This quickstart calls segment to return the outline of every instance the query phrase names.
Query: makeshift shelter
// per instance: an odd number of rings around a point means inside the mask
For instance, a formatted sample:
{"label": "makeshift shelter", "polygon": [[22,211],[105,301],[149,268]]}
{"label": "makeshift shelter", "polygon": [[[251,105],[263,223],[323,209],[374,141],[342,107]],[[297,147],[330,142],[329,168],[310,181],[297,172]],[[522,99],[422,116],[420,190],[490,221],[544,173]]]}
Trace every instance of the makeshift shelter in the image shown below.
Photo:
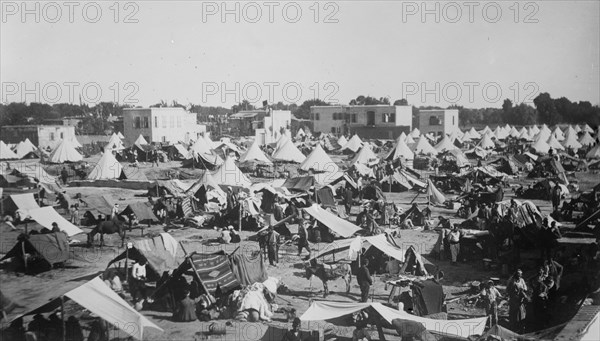
{"label": "makeshift shelter", "polygon": [[410,149],[406,143],[404,138],[403,140],[401,135],[396,141],[396,144],[394,148],[388,154],[385,159],[387,160],[391,160],[392,161],[402,157],[407,160],[413,160],[414,158],[414,153]]}
{"label": "makeshift shelter", "polygon": [[83,212],[83,217],[85,221],[85,225],[92,225],[97,222],[99,214],[104,218],[110,216],[113,206],[110,202],[105,195],[93,195],[79,200],[84,204],[79,208]]}
{"label": "makeshift shelter", "polygon": [[162,286],[157,289],[154,295],[161,295],[172,281],[185,274],[191,274],[193,278],[193,282],[198,286],[199,294],[209,294],[214,296],[218,292],[225,295],[239,288],[242,286],[232,271],[229,257],[223,251],[213,254],[202,254],[194,252],[188,255],[185,259]]}
{"label": "makeshift shelter", "polygon": [[426,277],[435,274],[437,271],[437,267],[427,260],[420,255],[412,245],[406,250],[404,258],[404,263],[402,266],[400,273],[403,273],[421,277],[421,276]]}
{"label": "makeshift shelter", "polygon": [[134,141],[134,145],[147,145],[149,144],[144,137],[140,134],[136,140]]}
{"label": "makeshift shelter", "polygon": [[354,164],[358,163],[364,165],[368,165],[375,164],[379,162],[379,158],[377,156],[372,150],[370,146],[371,145],[364,145],[360,150],[352,159],[349,164]]}
{"label": "makeshift shelter", "polygon": [[446,199],[442,193],[435,187],[431,180],[427,180],[427,191],[428,203],[431,203],[435,205],[442,205],[446,200]]}
{"label": "makeshift shelter", "polygon": [[363,143],[359,136],[355,134],[350,139],[346,144],[342,146],[341,150],[342,152],[346,152],[355,153],[362,147]]}
{"label": "makeshift shelter", "polygon": [[[294,144],[292,141],[286,138],[285,143],[276,149],[272,156],[273,159],[277,161],[289,162],[298,163],[302,163],[306,158]],[[283,137],[279,140],[283,139]]]}
{"label": "makeshift shelter", "polygon": [[135,241],[129,244],[127,249],[108,263],[107,267],[117,262],[127,259],[139,262],[142,261],[147,261],[147,269],[149,269],[148,278],[156,280],[160,278],[165,271],[170,271],[176,269],[182,260],[177,257],[179,245],[177,241],[168,233],[160,233],[160,235],[150,238]]}
{"label": "makeshift shelter", "polygon": [[20,157],[12,151],[4,142],[0,140],[0,159],[4,160],[13,159],[17,159]]}
{"label": "makeshift shelter", "polygon": [[63,139],[55,148],[50,154],[48,158],[48,162],[53,163],[75,162],[82,161],[83,157],[75,148],[71,142]]}
{"label": "makeshift shelter", "polygon": [[250,163],[254,162],[269,165],[273,164],[262,151],[259,146],[258,142],[255,140],[247,151],[240,156],[239,161],[240,164],[245,163]]}
{"label": "makeshift shelter", "polygon": [[413,152],[416,154],[428,154],[437,155],[437,150],[431,146],[431,145],[427,140],[427,138],[421,136],[413,148]]}
{"label": "makeshift shelter", "polygon": [[442,308],[445,296],[444,294],[442,285],[432,280],[427,280],[425,281],[414,281],[411,286],[412,293],[413,313],[418,316],[425,316],[442,312]]}
{"label": "makeshift shelter", "polygon": [[41,164],[36,162],[37,163],[21,163],[11,164],[11,167],[13,170],[11,174],[15,175],[29,178],[34,180],[37,179],[40,183],[45,184],[56,184],[56,178],[48,174],[44,169]]}
{"label": "makeshift shelter", "polygon": [[49,233],[45,234],[23,235],[19,237],[15,245],[0,261],[7,259],[14,258],[18,259],[21,264],[25,267],[26,271],[40,272],[50,270],[54,264],[63,263],[69,259],[69,245],[66,233]]}
{"label": "makeshift shelter", "polygon": [[235,163],[233,158],[227,158],[225,161],[215,172],[211,174],[213,179],[220,185],[225,186],[234,186],[248,188],[251,184],[251,182],[245,174],[239,169]]}
{"label": "makeshift shelter", "polygon": [[123,171],[123,168],[119,162],[115,158],[110,150],[106,150],[87,176],[88,180],[115,179],[125,179],[126,177]]}
{"label": "makeshift shelter", "polygon": [[235,253],[230,256],[231,270],[242,286],[247,286],[256,283],[261,283],[268,279],[268,275],[263,257],[263,253],[259,251],[258,255],[254,256],[247,254]]}
{"label": "makeshift shelter", "polygon": [[338,172],[339,168],[335,162],[328,156],[320,144],[318,144],[307,158],[300,164],[299,169],[306,171],[312,170],[319,172]]}
{"label": "makeshift shelter", "polygon": [[[400,170],[396,170],[392,176],[386,176],[382,178],[380,182],[382,186],[381,190],[385,192],[399,192],[414,189],[412,188],[422,189],[426,188],[426,184],[411,175],[411,174],[401,169]],[[389,187],[391,184],[391,188]]]}
{"label": "makeshift shelter", "polygon": [[135,203],[131,203],[127,205],[127,207],[119,214],[122,215],[128,216],[131,214],[135,214],[139,223],[142,224],[155,224],[159,222],[158,218],[156,216],[153,211],[153,207],[151,203],[147,202],[137,202]]}
{"label": "makeshift shelter", "polygon": [[349,237],[360,230],[362,230],[359,227],[347,221],[342,219],[335,215],[321,208],[318,204],[314,204],[310,207],[304,208],[303,210],[325,226],[331,230],[338,235],[345,238]]}
{"label": "makeshift shelter", "polygon": [[17,194],[11,195],[5,198],[2,205],[3,210],[2,214],[13,214],[19,210],[26,214],[29,210],[40,208],[35,198],[33,193],[25,193],[23,194]]}
{"label": "makeshift shelter", "polygon": [[386,322],[390,324],[396,319],[413,321],[421,324],[430,332],[439,335],[445,336],[467,338],[472,335],[482,335],[486,326],[487,317],[467,319],[449,320],[430,319],[413,315],[406,312],[395,309],[389,308],[380,303],[335,302],[329,301],[314,301],[300,319],[304,321],[324,321],[331,320],[352,314],[370,308],[375,312]]}
{"label": "makeshift shelter", "polygon": [[505,173],[509,175],[514,175],[518,173],[518,168],[511,158],[509,157],[503,156],[492,162],[490,163],[495,165],[496,170],[500,172]]}
{"label": "makeshift shelter", "polygon": [[52,223],[56,222],[60,230],[64,232],[70,237],[83,232],[82,230],[64,218],[54,210],[54,208],[50,206],[40,207],[42,208],[28,209],[27,214],[30,218],[48,229],[52,229]]}
{"label": "makeshift shelter", "polygon": [[198,197],[200,189],[204,187],[204,192],[205,194],[210,191],[215,191],[219,193],[223,196],[227,195],[221,188],[218,183],[209,172],[205,172],[195,183],[186,190],[184,194],[189,195],[193,195]]}

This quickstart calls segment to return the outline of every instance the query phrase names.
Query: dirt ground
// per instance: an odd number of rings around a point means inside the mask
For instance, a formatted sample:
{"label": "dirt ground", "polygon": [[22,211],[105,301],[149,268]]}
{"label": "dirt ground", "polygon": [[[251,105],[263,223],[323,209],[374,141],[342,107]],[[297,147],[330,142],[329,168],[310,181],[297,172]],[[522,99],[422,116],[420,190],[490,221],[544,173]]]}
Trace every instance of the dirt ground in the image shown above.
{"label": "dirt ground", "polygon": [[[65,292],[69,288],[82,284],[89,275],[105,270],[108,262],[122,252],[119,237],[108,235],[105,239],[107,245],[103,248],[96,247],[72,246],[70,259],[66,267],[45,272],[34,276],[13,272],[9,264],[1,264],[0,281],[2,293],[21,305],[17,313],[25,312],[37,307]],[[453,267],[449,262],[427,257],[438,237],[437,232],[402,230],[398,243],[403,246],[414,245],[418,251],[445,272],[442,282],[447,299],[468,289],[471,281],[488,279],[492,277],[501,277],[504,285],[507,276],[500,276],[499,271],[487,271],[477,262],[462,263]],[[295,245],[281,247],[278,267],[266,266],[270,276],[278,277],[289,290],[289,294],[281,294],[276,301],[280,307],[294,307],[300,316],[308,307],[311,301],[322,299],[323,287],[318,279],[309,280],[302,276],[304,272],[298,265],[302,260],[296,256],[297,249]],[[150,329],[144,330],[145,340],[193,340],[207,338],[203,334],[213,322],[203,323],[198,321],[186,323],[172,322],[169,313],[142,311],[144,315],[165,331],[161,332]],[[222,249],[221,245],[207,245],[206,241],[218,237],[218,231],[187,228],[168,231],[182,243],[187,251],[213,252]],[[124,205],[132,201],[145,200],[141,195],[147,191],[135,191],[116,188],[68,187],[66,192],[73,197],[78,192],[84,197],[102,195]],[[208,337],[217,340],[259,340],[269,324],[265,323],[242,323],[231,321],[226,335]],[[329,283],[331,294],[326,300],[339,301],[358,301],[361,292],[354,278],[350,293],[346,295],[342,279]],[[5,254],[14,244],[19,233],[23,232],[24,226],[18,225],[18,231],[13,231],[3,223],[0,227],[0,253]],[[483,316],[483,310],[460,303],[449,304],[448,311],[451,318]],[[415,192],[386,193],[387,200],[407,209],[415,196]],[[375,275],[374,300],[387,302],[390,289],[384,284],[385,276]],[[231,252],[238,247],[245,252],[258,249],[257,243],[246,240],[253,232],[241,231],[242,243],[238,245],[227,245],[224,250]],[[145,165],[141,166],[149,179],[153,179],[169,168],[176,168],[176,162],[156,168]],[[582,191],[596,184],[598,175],[588,174],[577,174]],[[457,222],[463,221],[455,217],[455,211],[434,207],[432,217],[443,215]],[[302,329],[324,330],[333,327],[322,322],[303,322]],[[67,311],[77,314],[85,321],[91,314],[68,302]],[[163,232],[164,226],[156,225],[144,230],[145,236]],[[276,313],[271,324],[287,326],[284,314]],[[534,200],[544,213],[550,213],[550,202]],[[334,333],[340,336],[351,336],[352,328],[337,328]],[[530,252],[523,255],[525,263],[534,261],[538,253]],[[132,240],[143,238],[140,230],[135,230],[127,237]],[[510,185],[528,184],[534,180],[516,179]],[[415,201],[421,206],[426,205],[425,197],[421,194]],[[84,242],[86,235],[80,234],[72,238]],[[513,196],[512,190],[505,193],[507,199]],[[114,337],[122,337],[125,335],[115,331]],[[218,324],[223,325],[229,321],[213,321]],[[312,245],[315,250],[325,245]],[[506,314],[506,309],[501,309],[501,315]],[[354,207],[353,215],[357,213],[358,207]],[[83,228],[84,232],[89,232],[90,228]],[[36,228],[30,224],[27,228]]]}

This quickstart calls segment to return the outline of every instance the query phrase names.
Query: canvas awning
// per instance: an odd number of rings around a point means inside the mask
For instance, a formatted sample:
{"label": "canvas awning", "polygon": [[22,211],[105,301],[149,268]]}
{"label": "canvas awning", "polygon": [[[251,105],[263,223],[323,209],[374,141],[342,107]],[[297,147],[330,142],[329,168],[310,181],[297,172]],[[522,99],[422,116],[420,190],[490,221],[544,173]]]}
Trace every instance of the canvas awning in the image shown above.
{"label": "canvas awning", "polygon": [[394,319],[400,319],[418,322],[423,324],[428,331],[441,335],[456,336],[466,338],[472,335],[481,335],[485,329],[487,317],[469,319],[451,320],[444,320],[432,319],[416,316],[403,311],[389,308],[380,303],[330,302],[332,301],[315,301],[299,319],[306,321],[329,320],[354,313],[368,308],[372,308],[384,319],[391,324]]}
{"label": "canvas awning", "polygon": [[52,229],[52,223],[55,222],[57,223],[60,230],[64,232],[69,236],[73,236],[83,232],[82,230],[68,221],[55,211],[53,207],[48,206],[29,210],[28,213],[29,217],[34,220],[41,225],[49,229]]}
{"label": "canvas awning", "polygon": [[357,226],[345,220],[340,218],[333,214],[325,210],[318,205],[314,204],[310,207],[304,208],[303,210],[314,218],[337,234],[345,238],[349,237],[361,229]]}

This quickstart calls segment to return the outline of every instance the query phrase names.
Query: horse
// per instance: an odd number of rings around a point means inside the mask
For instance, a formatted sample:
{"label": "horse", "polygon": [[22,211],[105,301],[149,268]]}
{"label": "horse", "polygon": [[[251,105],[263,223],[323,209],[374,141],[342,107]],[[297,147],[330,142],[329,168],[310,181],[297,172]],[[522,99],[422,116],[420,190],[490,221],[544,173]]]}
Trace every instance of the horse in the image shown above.
{"label": "horse", "polygon": [[343,279],[346,285],[346,293],[349,293],[350,289],[350,285],[352,277],[351,268],[350,264],[346,263],[341,263],[336,265],[316,264],[307,264],[306,269],[306,278],[310,279],[313,275],[317,277],[322,281],[324,289],[324,298],[326,298],[329,293],[327,281],[334,280],[341,278]]}
{"label": "horse", "polygon": [[100,234],[100,247],[104,246],[104,240],[103,238],[104,234],[112,234],[117,233],[121,238],[121,247],[123,247],[126,234],[123,224],[124,223],[117,218],[115,218],[109,221],[103,221],[97,224],[95,228],[88,234],[87,241],[88,246],[92,245],[94,238],[96,234]]}

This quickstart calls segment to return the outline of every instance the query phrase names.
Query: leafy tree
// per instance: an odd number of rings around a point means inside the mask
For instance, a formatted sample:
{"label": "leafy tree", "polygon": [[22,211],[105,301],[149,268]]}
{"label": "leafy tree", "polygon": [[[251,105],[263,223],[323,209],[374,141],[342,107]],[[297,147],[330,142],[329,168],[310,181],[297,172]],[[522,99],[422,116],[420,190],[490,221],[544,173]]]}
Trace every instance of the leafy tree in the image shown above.
{"label": "leafy tree", "polygon": [[300,119],[310,119],[310,107],[313,106],[327,106],[332,105],[322,100],[318,99],[312,99],[304,102],[294,110],[292,110],[292,114],[296,117]]}
{"label": "leafy tree", "polygon": [[405,99],[398,99],[400,100],[396,100],[393,104],[395,106],[404,106],[408,105],[408,101]]}

